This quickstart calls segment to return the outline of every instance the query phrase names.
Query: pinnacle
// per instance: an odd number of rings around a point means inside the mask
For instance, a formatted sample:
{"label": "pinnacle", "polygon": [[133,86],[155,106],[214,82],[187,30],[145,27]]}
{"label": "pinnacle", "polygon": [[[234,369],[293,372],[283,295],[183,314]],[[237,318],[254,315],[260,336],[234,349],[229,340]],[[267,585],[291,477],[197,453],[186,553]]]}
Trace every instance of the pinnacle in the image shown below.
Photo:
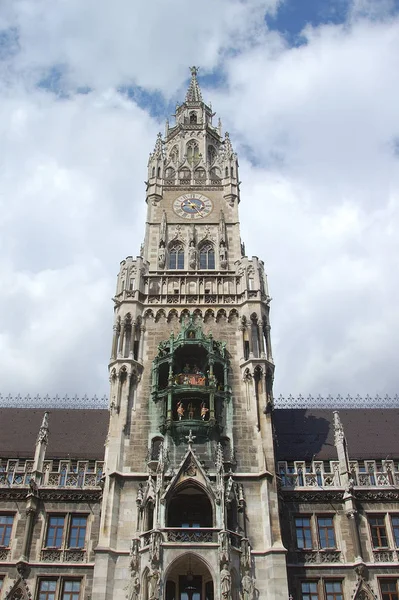
{"label": "pinnacle", "polygon": [[200,88],[197,79],[197,75],[199,68],[194,66],[190,67],[191,75],[191,80],[186,95],[186,102],[202,102],[202,96]]}

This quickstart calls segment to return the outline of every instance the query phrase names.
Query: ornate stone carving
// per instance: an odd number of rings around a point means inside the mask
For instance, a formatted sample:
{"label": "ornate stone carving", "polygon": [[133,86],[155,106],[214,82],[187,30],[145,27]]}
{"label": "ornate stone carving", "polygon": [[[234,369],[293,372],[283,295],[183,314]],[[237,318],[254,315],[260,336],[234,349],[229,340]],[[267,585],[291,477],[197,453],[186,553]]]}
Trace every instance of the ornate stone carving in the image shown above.
{"label": "ornate stone carving", "polygon": [[148,600],[158,600],[160,596],[160,574],[159,569],[156,568],[149,571],[147,579],[148,591]]}
{"label": "ornate stone carving", "polygon": [[253,600],[255,588],[254,583],[249,570],[246,570],[242,578],[241,583],[240,600]]}
{"label": "ornate stone carving", "polygon": [[230,552],[231,548],[229,532],[225,531],[220,531],[219,534],[219,560],[221,564],[230,563]]}
{"label": "ornate stone carving", "polygon": [[158,266],[161,270],[162,269],[165,267],[166,257],[165,245],[163,241],[160,242],[158,257]]}
{"label": "ornate stone carving", "polygon": [[225,600],[230,600],[231,596],[231,575],[227,564],[225,563],[222,568],[220,574],[221,593],[221,597]]}

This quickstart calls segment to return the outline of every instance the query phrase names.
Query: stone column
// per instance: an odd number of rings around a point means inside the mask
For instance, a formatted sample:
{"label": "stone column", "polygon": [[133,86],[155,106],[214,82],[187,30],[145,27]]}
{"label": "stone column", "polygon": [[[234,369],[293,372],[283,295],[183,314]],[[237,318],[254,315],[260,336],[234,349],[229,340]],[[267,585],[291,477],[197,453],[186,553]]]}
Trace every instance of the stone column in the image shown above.
{"label": "stone column", "polygon": [[350,529],[353,545],[354,546],[355,562],[363,561],[362,550],[361,546],[360,535],[357,520],[357,511],[352,508],[348,510],[347,509],[346,514],[349,520],[350,525]]}
{"label": "stone column", "polygon": [[112,345],[111,358],[114,359],[115,359],[117,354],[118,338],[118,326],[116,325],[114,325],[113,330],[113,338]]}
{"label": "stone column", "polygon": [[118,357],[122,357],[123,351],[124,340],[125,330],[125,326],[123,322],[121,326],[119,341],[118,356]]}
{"label": "stone column", "polygon": [[139,351],[139,362],[143,363],[143,358],[144,342],[144,338],[145,332],[146,330],[144,326],[141,326],[140,328],[140,332]]}
{"label": "stone column", "polygon": [[261,358],[265,358],[265,344],[263,327],[263,323],[259,321],[258,326],[258,332],[259,346],[260,354]]}
{"label": "stone column", "polygon": [[267,359],[271,361],[273,360],[272,354],[271,343],[271,337],[270,332],[271,328],[269,324],[267,323],[265,328],[266,332],[266,343]]}

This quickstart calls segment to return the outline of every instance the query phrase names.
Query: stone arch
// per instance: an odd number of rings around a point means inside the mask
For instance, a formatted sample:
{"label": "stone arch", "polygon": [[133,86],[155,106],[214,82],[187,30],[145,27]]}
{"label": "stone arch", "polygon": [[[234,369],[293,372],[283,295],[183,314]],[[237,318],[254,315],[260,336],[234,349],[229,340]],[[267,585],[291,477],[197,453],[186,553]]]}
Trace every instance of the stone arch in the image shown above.
{"label": "stone arch", "polygon": [[154,313],[152,309],[148,308],[144,313],[144,320],[145,322],[150,320],[154,320]]}
{"label": "stone arch", "polygon": [[217,155],[217,152],[214,146],[210,144],[208,147],[208,160],[209,164],[213,164],[216,159]]}
{"label": "stone arch", "polygon": [[238,309],[233,309],[229,311],[228,320],[229,323],[234,323],[238,322],[239,318],[239,314],[237,310]]}
{"label": "stone arch", "polygon": [[[168,585],[174,584],[173,593],[166,597],[180,598],[184,589],[179,591],[180,577],[185,577],[189,571],[192,576],[191,581],[193,585],[198,585],[200,579],[202,584],[201,597],[206,597],[205,589],[207,585],[211,585],[212,591],[209,595],[213,596],[213,592],[215,587],[216,575],[212,566],[204,557],[195,550],[186,551],[182,550],[180,554],[167,567],[165,573],[165,587],[168,591]],[[144,600],[148,600],[146,597]]]}
{"label": "stone arch", "polygon": [[31,600],[32,595],[26,582],[22,577],[19,577],[14,583],[9,590],[5,596],[5,600]]}
{"label": "stone arch", "polygon": [[207,323],[208,323],[212,322],[215,318],[214,311],[211,309],[207,309],[205,312],[204,318],[204,322]]}
{"label": "stone arch", "polygon": [[197,308],[193,311],[193,316],[195,320],[200,321],[202,321],[203,317],[203,315],[201,309]]}
{"label": "stone arch", "polygon": [[[177,485],[171,492],[167,500],[166,517],[167,527],[214,527],[215,519],[215,503],[208,490],[200,481],[190,477]],[[187,521],[187,525],[183,524]]]}
{"label": "stone arch", "polygon": [[218,323],[221,322],[225,322],[227,319],[227,315],[225,309],[219,309],[217,312],[216,318],[216,322]]}
{"label": "stone arch", "polygon": [[178,311],[175,309],[171,309],[168,313],[167,318],[167,322],[169,323],[172,321],[177,321],[178,319]]}
{"label": "stone arch", "polygon": [[206,172],[204,168],[202,167],[198,167],[195,171],[194,173],[195,179],[201,179],[205,180],[206,178]]}
{"label": "stone arch", "polygon": [[182,310],[180,314],[180,322],[182,323],[190,317],[190,313],[189,309],[186,308]]}
{"label": "stone arch", "polygon": [[156,314],[155,319],[156,324],[158,322],[161,320],[163,321],[166,320],[166,313],[164,309],[159,309]]}

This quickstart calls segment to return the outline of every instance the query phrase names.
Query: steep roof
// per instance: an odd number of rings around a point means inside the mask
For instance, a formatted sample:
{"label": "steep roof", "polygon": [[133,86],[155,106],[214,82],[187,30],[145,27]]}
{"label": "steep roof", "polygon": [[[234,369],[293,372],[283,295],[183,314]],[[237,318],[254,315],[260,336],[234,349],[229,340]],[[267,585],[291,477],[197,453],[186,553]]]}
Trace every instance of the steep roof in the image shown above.
{"label": "steep roof", "polygon": [[[334,460],[338,459],[334,443],[333,408],[330,409],[275,409],[274,416],[277,460]],[[379,460],[388,458],[393,459],[399,458],[399,441],[397,435],[399,428],[399,409],[374,409],[340,409],[339,413],[348,445],[349,457],[354,460],[374,459]]]}
{"label": "steep roof", "polygon": [[49,409],[17,408],[0,408],[0,422],[1,426],[0,445],[0,457],[7,458],[29,458],[34,456],[36,440],[45,410],[49,411],[49,441],[45,457],[49,459],[61,458],[97,460],[102,460],[104,456],[104,444],[107,433],[109,416],[108,410],[102,409],[63,409],[53,408]]}

